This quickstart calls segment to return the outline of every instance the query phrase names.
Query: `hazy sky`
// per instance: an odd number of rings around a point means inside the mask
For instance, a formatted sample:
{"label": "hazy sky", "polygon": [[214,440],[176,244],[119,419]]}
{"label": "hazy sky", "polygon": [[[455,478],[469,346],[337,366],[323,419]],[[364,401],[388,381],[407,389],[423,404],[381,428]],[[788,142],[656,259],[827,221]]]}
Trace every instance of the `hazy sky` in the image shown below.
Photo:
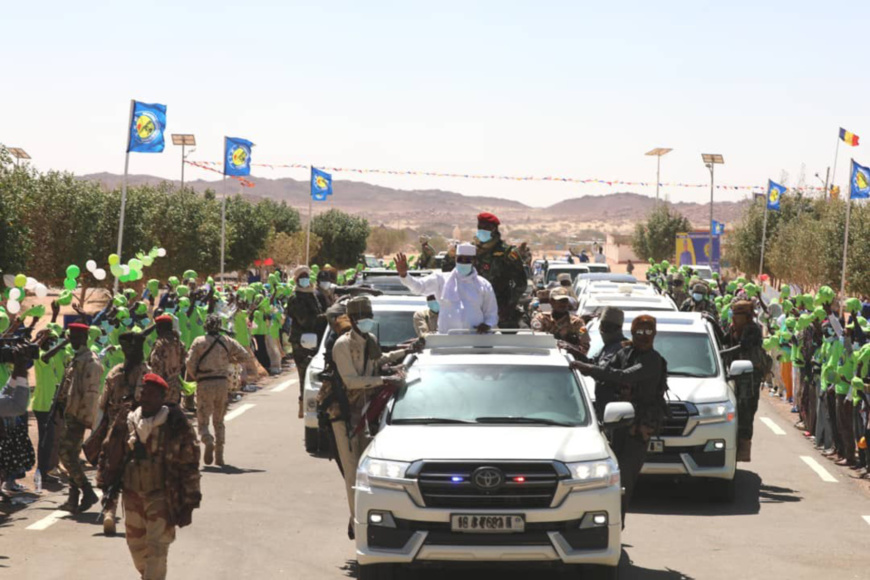
{"label": "hazy sky", "polygon": [[[123,171],[126,126],[130,99],[168,104],[168,132],[194,132],[200,144],[191,159],[221,160],[223,135],[244,137],[256,142],[253,161],[513,175],[560,175],[655,182],[655,159],[642,155],[656,145],[675,148],[663,161],[662,181],[710,182],[700,158],[702,152],[723,153],[727,165],[717,169],[717,183],[761,185],[788,170],[794,185],[805,162],[809,183],[831,163],[840,125],[862,137],[867,145],[840,148],[839,182],[845,186],[849,156],[870,164],[870,52],[865,35],[870,23],[870,2],[746,1],[463,1],[201,1],[98,2],[45,1],[4,3],[1,16],[5,57],[0,82],[0,142],[27,149],[39,169],[65,169],[80,173]],[[606,187],[543,183],[510,183],[428,178],[365,177],[367,181],[400,188],[443,188],[470,194],[498,195],[540,206],[578,195],[610,192]],[[162,155],[133,154],[130,171],[179,178],[180,150],[169,145]],[[708,200],[709,189],[670,189],[671,200]],[[254,169],[255,176],[306,178],[306,172]],[[740,199],[745,193],[717,192],[717,199]],[[189,169],[188,177],[214,178],[203,170]],[[362,178],[338,173],[335,180]]]}

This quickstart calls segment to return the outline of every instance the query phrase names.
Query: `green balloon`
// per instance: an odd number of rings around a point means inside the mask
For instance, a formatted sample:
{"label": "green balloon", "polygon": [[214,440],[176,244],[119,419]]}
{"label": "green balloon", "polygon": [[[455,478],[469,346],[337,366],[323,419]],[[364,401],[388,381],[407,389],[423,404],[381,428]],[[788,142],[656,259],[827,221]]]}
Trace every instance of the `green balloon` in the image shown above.
{"label": "green balloon", "polygon": [[171,276],[168,280],[169,285],[173,288],[175,288],[179,283],[179,278],[175,276]]}
{"label": "green balloon", "polygon": [[149,279],[146,285],[151,295],[156,297],[159,291],[159,280],[155,279]]}
{"label": "green balloon", "polygon": [[113,304],[117,307],[123,307],[127,306],[128,302],[126,297],[123,295],[119,294],[113,297]]}
{"label": "green balloon", "polygon": [[110,266],[116,266],[120,265],[120,257],[116,254],[112,253],[114,254],[110,254],[108,258],[108,262]]}
{"label": "green balloon", "polygon": [[145,267],[149,267],[153,264],[154,258],[151,257],[147,255],[141,258],[142,263]]}
{"label": "green balloon", "polygon": [[115,264],[110,266],[110,270],[113,276],[117,278],[118,278],[122,277],[123,271],[120,265]]}
{"label": "green balloon", "polygon": [[193,270],[186,270],[183,275],[184,280],[185,279],[196,279],[197,275],[195,271]]}
{"label": "green balloon", "polygon": [[77,279],[81,272],[78,266],[73,264],[69,266],[66,270],[66,277],[72,279]]}
{"label": "green balloon", "polygon": [[137,315],[143,315],[147,313],[147,305],[144,303],[140,302],[136,307],[135,311]]}
{"label": "green balloon", "polygon": [[8,316],[5,312],[0,312],[0,333],[4,332],[9,328],[10,324],[10,320]]}
{"label": "green balloon", "polygon": [[58,300],[58,304],[62,306],[66,306],[71,304],[73,296],[72,297],[72,292],[68,290],[65,290],[60,293]]}
{"label": "green balloon", "polygon": [[123,320],[129,318],[130,316],[129,310],[125,307],[121,307],[117,309],[117,317],[119,320]]}
{"label": "green balloon", "polygon": [[179,285],[176,289],[176,293],[179,297],[183,297],[188,296],[189,292],[189,288],[188,287],[183,285]]}
{"label": "green balloon", "polygon": [[134,259],[129,260],[128,265],[130,269],[130,270],[137,271],[141,270],[143,266],[144,265],[142,261],[136,258],[132,258]]}
{"label": "green balloon", "polygon": [[30,317],[41,318],[45,313],[45,305],[37,305],[30,308],[26,311],[23,316],[25,318]]}
{"label": "green balloon", "polygon": [[14,283],[15,287],[19,288],[23,288],[26,285],[27,281],[27,277],[23,274],[17,274],[14,279]]}
{"label": "green balloon", "polygon": [[72,278],[68,278],[64,280],[64,285],[65,289],[70,290],[70,291],[75,290],[77,286],[77,281]]}

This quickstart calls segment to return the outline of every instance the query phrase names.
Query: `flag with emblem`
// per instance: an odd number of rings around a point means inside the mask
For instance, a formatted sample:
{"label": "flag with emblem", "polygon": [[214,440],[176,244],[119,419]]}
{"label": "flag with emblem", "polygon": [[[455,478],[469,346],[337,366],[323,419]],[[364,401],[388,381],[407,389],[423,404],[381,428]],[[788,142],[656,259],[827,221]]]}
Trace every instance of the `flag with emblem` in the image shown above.
{"label": "flag with emblem", "polygon": [[312,166],[311,171],[311,196],[314,201],[325,201],[330,194],[331,196],[333,192],[332,185],[332,178],[331,174],[327,173]]}
{"label": "flag with emblem", "polygon": [[158,153],[163,152],[165,145],[164,135],[166,124],[166,105],[158,104],[148,104],[134,101],[132,109],[131,122],[128,141],[127,152]]}
{"label": "flag with emblem", "polygon": [[716,220],[713,220],[712,225],[712,231],[714,235],[723,235],[725,228],[725,224]]}
{"label": "flag with emblem", "polygon": [[870,168],[860,165],[852,160],[852,169],[850,181],[850,199],[870,199]]}
{"label": "flag with emblem", "polygon": [[225,137],[225,163],[224,174],[228,176],[242,177],[250,175],[251,167],[251,150],[254,144],[247,140],[239,138]]}
{"label": "flag with emblem", "polygon": [[785,187],[770,180],[769,179],[769,184],[767,196],[767,210],[780,211],[781,196],[787,191]]}
{"label": "flag with emblem", "polygon": [[839,136],[842,141],[851,146],[859,146],[859,137],[856,135],[840,127],[839,132]]}

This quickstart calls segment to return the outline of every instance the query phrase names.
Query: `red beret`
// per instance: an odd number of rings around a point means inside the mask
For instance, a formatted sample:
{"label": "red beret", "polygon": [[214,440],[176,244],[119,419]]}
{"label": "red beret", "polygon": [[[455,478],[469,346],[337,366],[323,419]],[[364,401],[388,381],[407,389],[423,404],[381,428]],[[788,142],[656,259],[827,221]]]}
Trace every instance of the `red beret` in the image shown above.
{"label": "red beret", "polygon": [[155,322],[162,323],[160,322],[171,323],[173,322],[173,318],[169,315],[167,314],[163,314],[165,315],[158,316],[155,320]]}
{"label": "red beret", "polygon": [[76,331],[90,332],[89,331],[89,326],[85,324],[81,323],[72,323],[68,325],[68,329],[71,331],[75,330]]}
{"label": "red beret", "polygon": [[478,222],[490,223],[497,226],[500,225],[500,221],[496,216],[491,213],[487,212],[481,212],[477,217]]}
{"label": "red beret", "polygon": [[168,390],[169,388],[168,384],[163,378],[156,374],[152,373],[146,373],[143,377],[143,383],[148,383],[155,384],[162,387],[163,389]]}

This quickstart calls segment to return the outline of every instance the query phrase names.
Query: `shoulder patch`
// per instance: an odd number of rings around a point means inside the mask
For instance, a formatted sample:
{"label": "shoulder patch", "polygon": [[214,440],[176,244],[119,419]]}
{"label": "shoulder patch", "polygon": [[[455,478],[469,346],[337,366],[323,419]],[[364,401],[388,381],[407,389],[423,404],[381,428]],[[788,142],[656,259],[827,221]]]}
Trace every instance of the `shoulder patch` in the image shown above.
{"label": "shoulder patch", "polygon": [[512,249],[509,254],[509,258],[513,260],[520,260],[520,258],[519,253],[515,250],[517,249]]}

